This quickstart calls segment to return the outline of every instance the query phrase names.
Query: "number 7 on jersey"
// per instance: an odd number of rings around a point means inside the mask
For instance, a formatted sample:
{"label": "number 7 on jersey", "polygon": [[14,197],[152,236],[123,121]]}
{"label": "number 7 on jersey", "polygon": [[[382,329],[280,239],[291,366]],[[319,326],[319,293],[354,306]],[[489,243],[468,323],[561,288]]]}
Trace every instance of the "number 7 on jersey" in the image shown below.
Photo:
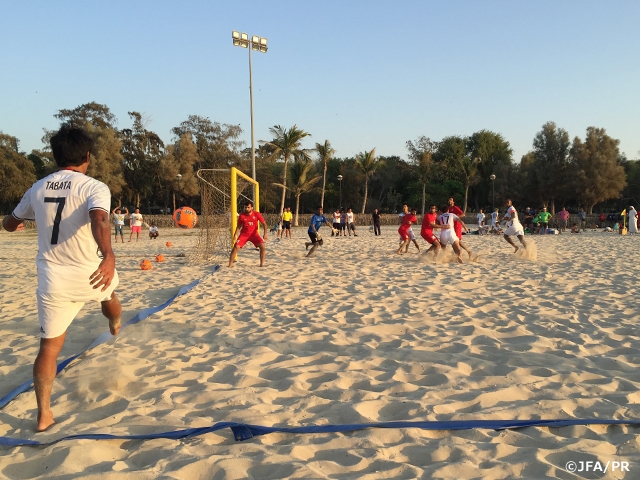
{"label": "number 7 on jersey", "polygon": [[66,197],[45,197],[44,200],[45,203],[58,203],[58,205],[54,221],[51,239],[51,244],[53,245],[58,243],[59,229],[63,209],[65,205]]}

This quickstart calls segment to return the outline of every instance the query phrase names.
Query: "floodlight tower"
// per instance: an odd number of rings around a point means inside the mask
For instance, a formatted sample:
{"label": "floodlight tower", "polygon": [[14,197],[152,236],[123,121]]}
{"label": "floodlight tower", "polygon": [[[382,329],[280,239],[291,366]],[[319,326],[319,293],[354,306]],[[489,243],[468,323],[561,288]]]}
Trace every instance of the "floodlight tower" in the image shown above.
{"label": "floodlight tower", "polygon": [[[251,150],[252,172],[252,179],[256,181],[255,152],[254,119],[253,102],[252,79],[252,60],[251,51],[253,50],[265,53],[267,52],[267,38],[256,36],[254,35],[249,41],[249,34],[242,32],[232,31],[232,35],[233,45],[238,47],[247,48],[249,51],[249,69],[250,91],[250,102],[251,124]],[[254,202],[256,201],[255,196],[255,189],[254,192]]]}

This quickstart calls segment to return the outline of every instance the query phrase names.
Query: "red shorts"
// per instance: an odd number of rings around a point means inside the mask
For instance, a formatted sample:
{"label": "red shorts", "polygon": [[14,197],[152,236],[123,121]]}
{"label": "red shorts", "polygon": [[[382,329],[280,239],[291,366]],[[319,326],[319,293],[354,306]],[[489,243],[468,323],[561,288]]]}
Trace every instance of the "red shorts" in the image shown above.
{"label": "red shorts", "polygon": [[462,238],[462,226],[459,222],[455,222],[454,225],[454,229],[455,233],[459,240],[463,239]]}
{"label": "red shorts", "polygon": [[256,231],[254,233],[246,235],[241,234],[237,240],[236,244],[239,248],[243,248],[245,244],[249,241],[253,243],[256,247],[265,242],[263,239]]}
{"label": "red shorts", "polygon": [[407,240],[410,238],[408,233],[410,226],[400,226],[400,229],[399,227],[398,232],[402,240]]}
{"label": "red shorts", "polygon": [[132,233],[140,233],[141,231],[141,226],[132,226],[131,229]]}
{"label": "red shorts", "polygon": [[422,238],[430,244],[434,244],[435,241],[437,241],[437,237],[434,235],[432,230],[421,230],[421,234]]}

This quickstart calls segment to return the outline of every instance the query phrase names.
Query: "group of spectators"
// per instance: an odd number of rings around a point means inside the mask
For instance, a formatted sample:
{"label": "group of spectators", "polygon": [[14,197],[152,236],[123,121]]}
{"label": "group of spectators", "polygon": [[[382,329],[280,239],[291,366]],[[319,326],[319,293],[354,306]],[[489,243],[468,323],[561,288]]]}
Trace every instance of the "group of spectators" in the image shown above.
{"label": "group of spectators", "polygon": [[[124,243],[124,230],[126,217],[128,216],[130,221],[130,235],[129,242],[131,242],[135,232],[137,242],[139,239],[143,224],[145,224],[140,209],[136,207],[133,213],[130,214],[127,207],[117,207],[112,211],[115,227],[115,243],[118,243],[118,237],[120,237],[122,243]],[[159,235],[159,229],[153,221],[149,227],[149,239],[157,239]]]}

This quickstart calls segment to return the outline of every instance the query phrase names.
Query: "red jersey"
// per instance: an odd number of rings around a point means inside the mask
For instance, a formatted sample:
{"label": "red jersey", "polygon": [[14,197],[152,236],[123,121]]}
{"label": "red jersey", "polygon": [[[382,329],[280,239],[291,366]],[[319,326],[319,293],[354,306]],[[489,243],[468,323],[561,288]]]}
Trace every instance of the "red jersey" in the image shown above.
{"label": "red jersey", "polygon": [[408,213],[410,214],[405,214],[402,219],[401,229],[402,228],[407,228],[411,226],[411,224],[417,224],[417,219],[415,215]]}
{"label": "red jersey", "polygon": [[424,215],[421,231],[432,233],[433,229],[431,223],[437,223],[437,219],[438,215],[437,213],[433,213],[429,212]]}
{"label": "red jersey", "polygon": [[264,223],[264,218],[259,212],[253,211],[249,214],[243,212],[239,215],[238,220],[238,226],[241,226],[241,236],[249,236],[254,233],[258,233],[259,224],[260,222]]}
{"label": "red jersey", "polygon": [[448,211],[448,213],[452,213],[458,216],[462,216],[463,215],[463,211],[457,206],[456,205],[452,206],[449,206]]}

